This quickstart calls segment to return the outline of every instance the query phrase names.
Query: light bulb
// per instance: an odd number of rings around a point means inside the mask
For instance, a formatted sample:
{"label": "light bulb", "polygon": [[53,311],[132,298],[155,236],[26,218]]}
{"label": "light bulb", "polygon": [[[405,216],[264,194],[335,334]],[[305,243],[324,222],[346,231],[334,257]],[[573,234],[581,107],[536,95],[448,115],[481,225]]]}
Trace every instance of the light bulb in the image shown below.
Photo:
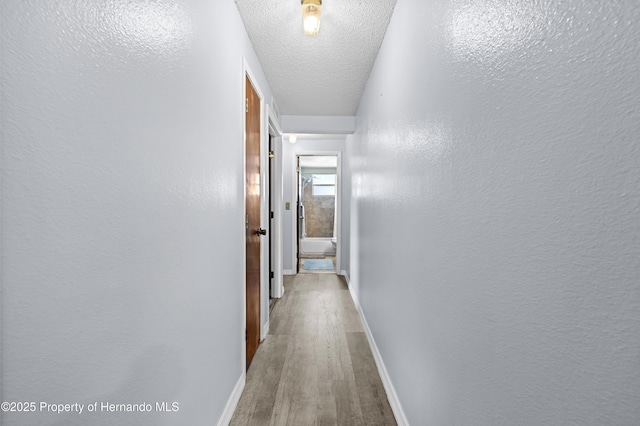
{"label": "light bulb", "polygon": [[314,36],[318,34],[319,30],[321,16],[322,2],[321,0],[302,0],[303,29],[305,34]]}

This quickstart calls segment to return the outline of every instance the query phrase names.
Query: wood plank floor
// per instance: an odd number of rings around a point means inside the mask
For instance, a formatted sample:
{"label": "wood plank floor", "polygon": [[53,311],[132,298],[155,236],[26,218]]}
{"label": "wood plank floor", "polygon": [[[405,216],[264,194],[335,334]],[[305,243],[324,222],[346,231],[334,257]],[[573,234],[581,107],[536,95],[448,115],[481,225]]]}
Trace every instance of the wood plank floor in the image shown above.
{"label": "wood plank floor", "polygon": [[246,385],[230,425],[244,425],[304,426],[311,425],[397,425],[390,407],[359,317],[343,278],[333,274],[299,274],[285,277],[285,296],[277,302],[271,313],[269,335],[260,346],[247,374]]}

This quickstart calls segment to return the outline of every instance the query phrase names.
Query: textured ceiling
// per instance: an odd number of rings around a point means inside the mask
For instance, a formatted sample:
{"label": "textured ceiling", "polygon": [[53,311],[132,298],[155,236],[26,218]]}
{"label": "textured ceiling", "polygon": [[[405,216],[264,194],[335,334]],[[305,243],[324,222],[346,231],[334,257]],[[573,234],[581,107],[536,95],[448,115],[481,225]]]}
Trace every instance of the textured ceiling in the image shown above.
{"label": "textured ceiling", "polygon": [[355,114],[362,93],[390,20],[396,0],[324,0],[319,35],[312,37],[303,35],[300,0],[235,0],[241,16],[258,57],[261,62],[281,115],[325,115],[334,116]]}

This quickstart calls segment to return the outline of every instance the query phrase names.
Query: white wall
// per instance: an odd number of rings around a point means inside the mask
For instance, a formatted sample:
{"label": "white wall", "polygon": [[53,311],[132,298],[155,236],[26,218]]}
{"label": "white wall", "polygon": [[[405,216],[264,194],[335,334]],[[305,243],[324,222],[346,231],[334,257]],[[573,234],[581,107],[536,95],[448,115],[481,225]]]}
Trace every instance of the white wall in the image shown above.
{"label": "white wall", "polygon": [[[283,138],[283,189],[284,203],[291,202],[291,211],[283,210],[283,270],[290,273],[296,269],[293,260],[295,249],[293,243],[295,236],[295,213],[297,200],[296,195],[295,167],[295,156],[307,153],[319,153],[324,151],[333,152],[345,152],[345,142],[344,137],[334,136],[323,139],[319,136],[301,136],[295,144],[288,143],[288,138]],[[349,204],[350,193],[349,182],[345,177],[349,175],[348,165],[345,164],[343,155],[341,178],[342,189],[341,202],[342,209],[341,240],[337,243],[341,245],[341,270],[348,271],[349,265],[349,255],[348,240],[343,236],[349,233],[349,225],[348,216],[345,216],[345,210],[344,206]]]}
{"label": "white wall", "polygon": [[632,425],[640,419],[640,154],[640,66],[640,9],[635,1],[445,1],[399,0],[358,111],[356,134],[345,143],[352,173],[351,280],[410,424],[453,425]]}
{"label": "white wall", "polygon": [[283,115],[281,118],[283,132],[288,133],[319,134],[352,134],[355,129],[355,116],[311,116],[289,115]]}
{"label": "white wall", "polygon": [[105,402],[126,403],[177,401],[181,410],[176,413],[70,415],[2,413],[2,425],[46,424],[83,425],[131,424],[190,425],[216,424],[241,374],[244,268],[242,55],[246,56],[268,101],[272,98],[233,1],[207,2],[192,0],[64,2],[4,0],[2,4],[2,356],[1,400],[73,403]]}

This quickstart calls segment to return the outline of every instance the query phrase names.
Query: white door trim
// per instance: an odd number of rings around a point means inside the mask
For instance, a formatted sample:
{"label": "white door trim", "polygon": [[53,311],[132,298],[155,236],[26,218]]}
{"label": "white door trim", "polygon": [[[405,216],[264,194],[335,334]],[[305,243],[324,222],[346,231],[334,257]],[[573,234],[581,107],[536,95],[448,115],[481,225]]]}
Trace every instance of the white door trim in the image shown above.
{"label": "white door trim", "polygon": [[[298,200],[298,175],[296,170],[298,162],[298,157],[303,156],[312,156],[316,155],[323,156],[337,156],[337,181],[336,220],[336,235],[337,239],[336,252],[336,273],[341,274],[342,238],[342,152],[334,150],[330,151],[312,150],[308,151],[296,147],[293,151],[293,155],[292,195],[292,200]],[[296,264],[297,260],[296,256],[298,248],[297,235],[297,217],[298,213],[297,206],[294,206],[294,220],[292,220],[292,263],[293,267],[292,274],[296,273]]]}
{"label": "white door trim", "polygon": [[283,214],[282,210],[283,200],[283,185],[282,162],[283,149],[282,148],[282,132],[276,115],[273,109],[267,104],[269,128],[270,134],[274,136],[273,146],[274,154],[274,163],[272,170],[273,175],[271,178],[274,190],[272,207],[274,214],[273,221],[267,223],[273,223],[274,227],[268,231],[275,240],[275,248],[272,252],[274,267],[274,275],[271,298],[280,298],[284,296],[283,277]]}

